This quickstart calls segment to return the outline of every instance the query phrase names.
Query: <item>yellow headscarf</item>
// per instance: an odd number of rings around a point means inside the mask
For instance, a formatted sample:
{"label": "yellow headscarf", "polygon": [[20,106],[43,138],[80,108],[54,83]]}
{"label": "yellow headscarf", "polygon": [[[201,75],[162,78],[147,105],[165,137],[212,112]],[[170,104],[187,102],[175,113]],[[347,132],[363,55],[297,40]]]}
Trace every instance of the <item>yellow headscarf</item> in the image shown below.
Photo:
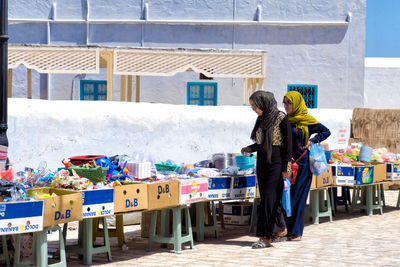
{"label": "yellow headscarf", "polygon": [[305,145],[309,137],[308,125],[313,125],[319,123],[314,117],[308,114],[308,110],[304,100],[302,96],[299,92],[295,91],[289,91],[285,96],[292,104],[292,112],[288,114],[288,118],[291,123],[296,125],[296,127],[302,130],[302,136]]}

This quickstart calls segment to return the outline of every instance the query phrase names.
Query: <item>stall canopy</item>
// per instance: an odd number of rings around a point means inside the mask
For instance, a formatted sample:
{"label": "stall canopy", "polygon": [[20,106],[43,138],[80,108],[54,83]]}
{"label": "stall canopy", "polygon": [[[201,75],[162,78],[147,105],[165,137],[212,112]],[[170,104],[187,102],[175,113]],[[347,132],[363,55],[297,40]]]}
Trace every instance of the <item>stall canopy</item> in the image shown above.
{"label": "stall canopy", "polygon": [[258,89],[262,89],[263,82],[266,75],[266,52],[258,50],[225,50],[203,49],[175,49],[153,48],[123,48],[117,47],[83,46],[13,45],[9,45],[8,57],[9,79],[9,96],[12,96],[12,69],[24,64],[28,71],[28,97],[31,97],[30,73],[32,69],[42,73],[89,74],[99,73],[99,68],[107,68],[107,100],[112,100],[113,84],[113,74],[121,75],[121,101],[125,101],[124,93],[126,74],[128,78],[128,102],[131,89],[132,75],[136,75],[136,101],[139,101],[140,83],[140,76],[172,76],[180,72],[191,71],[201,73],[208,77],[235,78],[244,78],[243,90],[244,103],[247,103],[248,95]]}

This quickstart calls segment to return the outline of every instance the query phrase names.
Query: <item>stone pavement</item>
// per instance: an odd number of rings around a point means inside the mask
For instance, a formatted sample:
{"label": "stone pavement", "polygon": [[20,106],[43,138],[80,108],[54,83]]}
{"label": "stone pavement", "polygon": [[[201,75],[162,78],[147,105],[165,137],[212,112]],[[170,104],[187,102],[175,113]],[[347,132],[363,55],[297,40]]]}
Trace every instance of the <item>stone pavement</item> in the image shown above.
{"label": "stone pavement", "polygon": [[[288,242],[275,243],[273,248],[257,249],[251,249],[251,244],[258,239],[253,235],[248,233],[249,226],[228,226],[220,232],[220,239],[215,239],[210,233],[203,242],[196,242],[193,251],[186,245],[180,255],[172,252],[172,245],[162,249],[158,244],[153,245],[154,252],[145,252],[147,240],[140,237],[140,226],[125,226],[125,237],[128,250],[124,251],[117,246],[116,238],[111,238],[113,262],[107,263],[106,254],[98,254],[93,257],[93,266],[184,266],[303,266],[400,266],[400,210],[395,208],[397,202],[398,190],[385,190],[386,205],[383,216],[376,211],[373,216],[367,216],[359,210],[354,211],[350,214],[346,213],[343,207],[339,207],[339,211],[331,224],[327,218],[322,218],[319,225],[313,225],[307,221],[302,242]],[[68,257],[68,266],[85,266],[75,255],[71,254]],[[77,231],[68,231],[68,243],[76,239]],[[56,243],[52,240],[49,247],[54,248]],[[49,239],[54,239],[52,234]]]}

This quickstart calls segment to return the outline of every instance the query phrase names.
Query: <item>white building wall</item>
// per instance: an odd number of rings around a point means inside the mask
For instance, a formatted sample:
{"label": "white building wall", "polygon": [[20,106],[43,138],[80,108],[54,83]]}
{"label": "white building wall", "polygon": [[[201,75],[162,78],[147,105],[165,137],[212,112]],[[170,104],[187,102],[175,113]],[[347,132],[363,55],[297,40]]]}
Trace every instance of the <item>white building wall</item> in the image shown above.
{"label": "white building wall", "polygon": [[395,109],[399,109],[400,105],[399,101],[400,97],[400,58],[366,58],[365,63],[365,107],[372,108]]}
{"label": "white building wall", "polygon": [[[342,0],[338,1],[324,0],[292,0],[288,1],[266,0],[262,1],[248,0],[215,1],[209,0],[193,1],[139,0],[98,0],[94,1],[78,0],[69,1],[29,0],[9,0],[9,18],[44,19],[67,20],[85,20],[89,2],[89,20],[139,20],[143,18],[145,4],[149,5],[148,20],[238,20],[255,21],[257,5],[261,5],[261,21],[333,21],[344,22],[350,12],[352,18],[349,26],[256,26],[190,25],[118,24],[90,24],[88,36],[89,44],[118,46],[241,49],[258,49],[267,51],[267,75],[264,85],[265,89],[273,91],[280,103],[288,84],[318,84],[318,107],[333,108],[352,108],[364,102],[364,54],[365,32],[365,0]],[[10,23],[9,27],[10,43],[33,43],[47,44],[62,45],[86,44],[86,23],[51,23],[49,39],[46,23]],[[186,82],[191,81],[199,81],[198,74],[187,73],[168,78],[152,77],[142,77],[142,101],[182,104],[186,104]],[[215,79],[218,83],[218,104],[242,105],[243,101],[243,83],[241,79]],[[50,75],[50,99],[69,99],[72,81],[70,76]],[[114,99],[119,101],[120,77],[114,76]],[[22,86],[14,84],[15,96],[24,95],[18,91],[27,90]],[[105,72],[99,75],[91,76],[92,79],[105,79]]]}

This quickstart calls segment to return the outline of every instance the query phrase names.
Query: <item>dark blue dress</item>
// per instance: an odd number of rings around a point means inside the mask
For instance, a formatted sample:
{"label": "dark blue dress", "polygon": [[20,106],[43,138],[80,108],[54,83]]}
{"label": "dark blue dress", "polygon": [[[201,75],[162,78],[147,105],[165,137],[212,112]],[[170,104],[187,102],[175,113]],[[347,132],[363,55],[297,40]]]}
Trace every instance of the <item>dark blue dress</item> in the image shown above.
{"label": "dark blue dress", "polygon": [[[298,236],[302,236],[304,227],[304,219],[306,203],[310,189],[312,178],[312,174],[309,167],[309,153],[308,150],[300,161],[298,161],[299,168],[295,184],[291,188],[291,200],[292,216],[287,218],[287,225],[288,233]],[[302,130],[292,124],[293,152],[293,158],[296,160],[303,154],[304,150],[303,148],[305,144],[302,139]],[[314,134],[318,134],[309,139],[315,142],[321,142],[330,136],[330,130],[320,123],[308,126],[310,138]]]}

